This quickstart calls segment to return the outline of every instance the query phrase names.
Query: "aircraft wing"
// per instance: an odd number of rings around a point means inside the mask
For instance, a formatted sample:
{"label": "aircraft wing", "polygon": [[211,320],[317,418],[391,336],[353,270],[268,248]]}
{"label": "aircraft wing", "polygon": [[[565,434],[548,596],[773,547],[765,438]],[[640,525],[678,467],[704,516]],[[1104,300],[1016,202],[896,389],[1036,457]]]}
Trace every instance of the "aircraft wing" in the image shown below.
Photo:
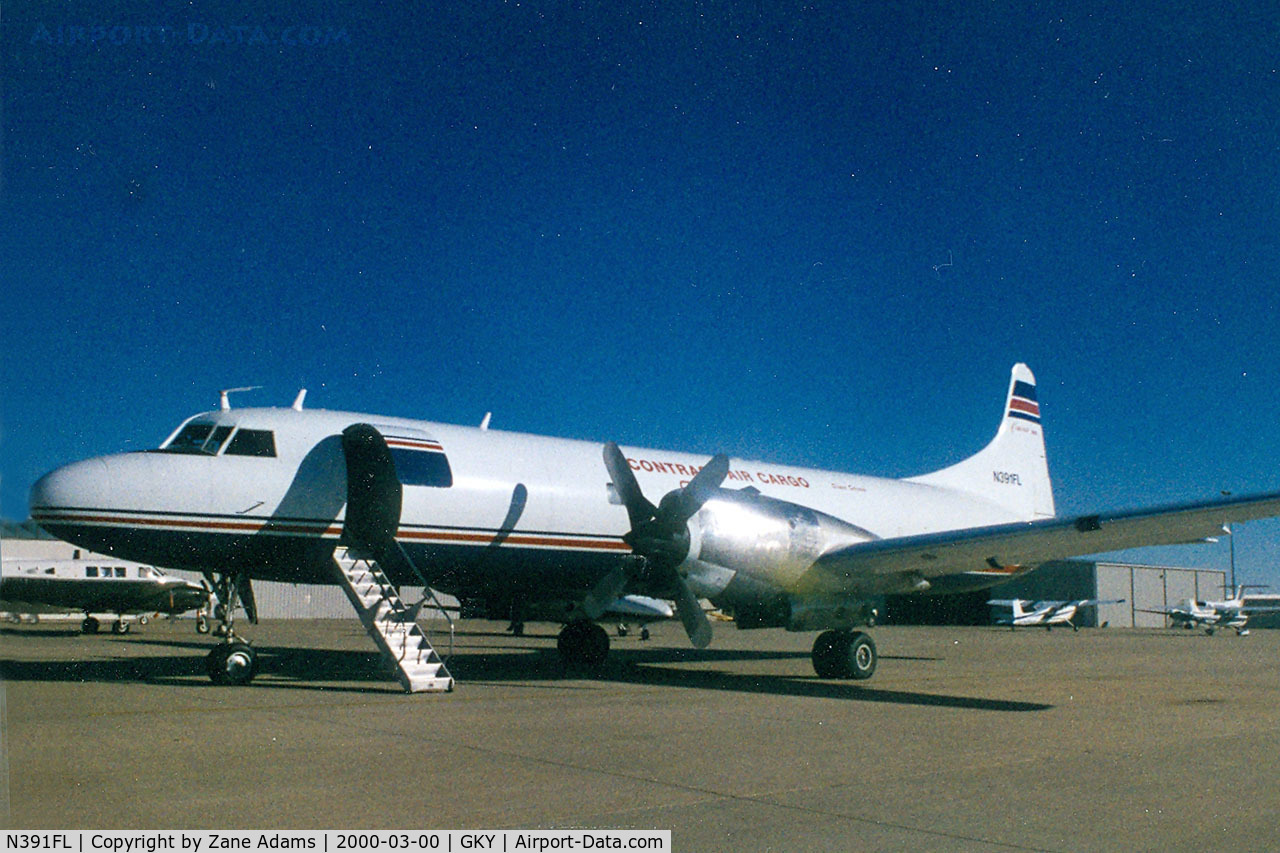
{"label": "aircraft wing", "polygon": [[1059,559],[1145,546],[1194,543],[1223,532],[1223,525],[1280,515],[1280,491],[1267,494],[1162,508],[1051,519],[877,540],[846,547],[822,555],[799,581],[806,590],[834,592],[856,588],[881,575],[914,574],[927,578],[1015,566],[1028,567]]}

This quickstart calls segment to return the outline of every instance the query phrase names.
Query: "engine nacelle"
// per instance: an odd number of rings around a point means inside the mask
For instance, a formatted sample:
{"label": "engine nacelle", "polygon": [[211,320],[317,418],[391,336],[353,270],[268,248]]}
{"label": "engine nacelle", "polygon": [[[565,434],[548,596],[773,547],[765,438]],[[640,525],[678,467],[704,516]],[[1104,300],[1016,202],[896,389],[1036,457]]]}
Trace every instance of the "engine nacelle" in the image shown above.
{"label": "engine nacelle", "polygon": [[690,538],[689,555],[682,567],[698,594],[715,598],[726,592],[731,584],[742,589],[743,605],[751,598],[758,602],[765,590],[780,592],[793,589],[796,582],[821,555],[833,549],[876,539],[869,531],[811,508],[761,495],[751,490],[734,491],[721,489],[715,497],[707,501],[689,524]]}
{"label": "engine nacelle", "polygon": [[719,605],[731,611],[738,629],[784,628],[790,631],[807,631],[849,628],[874,624],[879,617],[878,600],[820,597],[790,596],[760,587],[753,589],[749,585],[739,584],[735,581],[717,601]]}

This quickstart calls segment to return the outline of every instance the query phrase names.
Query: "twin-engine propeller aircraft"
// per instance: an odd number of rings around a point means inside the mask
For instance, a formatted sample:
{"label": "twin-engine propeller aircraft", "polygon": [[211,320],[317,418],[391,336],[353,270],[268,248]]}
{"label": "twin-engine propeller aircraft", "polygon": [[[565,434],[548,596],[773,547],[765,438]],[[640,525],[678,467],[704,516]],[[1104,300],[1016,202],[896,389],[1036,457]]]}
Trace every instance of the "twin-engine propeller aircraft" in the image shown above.
{"label": "twin-engine propeller aircraft", "polygon": [[143,613],[179,614],[203,608],[209,599],[209,591],[200,585],[183,579],[169,576],[153,566],[121,565],[114,560],[76,558],[48,560],[4,559],[0,576],[0,610],[25,613],[80,611],[86,615],[80,626],[84,633],[96,633],[101,625],[95,614],[116,613],[111,629],[118,634],[127,633],[131,624],[124,619],[124,614]]}
{"label": "twin-engine propeller aircraft", "polygon": [[[872,600],[889,593],[952,592],[986,588],[1046,561],[1128,547],[1198,541],[1219,532],[1224,523],[1280,515],[1280,493],[1135,512],[1055,519],[1034,377],[1022,364],[1014,367],[998,431],[986,449],[946,469],[900,481],[774,464],[559,439],[421,421],[302,408],[302,394],[290,409],[223,409],[191,417],[155,451],[109,455],[58,468],[33,485],[31,516],[52,534],[87,548],[171,567],[219,573],[232,597],[251,578],[333,584],[343,561],[375,560],[391,585],[424,583],[462,599],[484,599],[492,613],[515,620],[553,604],[564,624],[558,647],[568,663],[599,665],[608,653],[608,634],[595,622],[615,599],[632,593],[672,600],[692,644],[705,648],[713,634],[699,597],[733,616],[737,627],[822,631],[813,646],[812,663],[821,677],[866,679],[877,669],[877,649],[869,636],[854,630],[873,619]],[[216,680],[242,682],[253,675],[253,651],[224,625],[229,643],[210,654]]]}
{"label": "twin-engine propeller aircraft", "polygon": [[1081,609],[1106,604],[1114,604],[1123,603],[1124,599],[1084,599],[1069,601],[1033,601],[1022,599],[994,599],[987,602],[991,610],[994,624],[1013,628],[1024,627],[1043,627],[1049,631],[1055,626],[1067,625],[1074,631],[1079,629],[1073,620]]}

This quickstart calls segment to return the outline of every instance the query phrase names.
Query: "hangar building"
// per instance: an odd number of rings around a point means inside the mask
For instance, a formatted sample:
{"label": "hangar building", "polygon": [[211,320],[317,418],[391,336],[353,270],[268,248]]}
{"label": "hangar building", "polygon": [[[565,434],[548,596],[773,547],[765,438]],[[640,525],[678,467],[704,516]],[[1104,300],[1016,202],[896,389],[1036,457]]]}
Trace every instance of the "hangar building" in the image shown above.
{"label": "hangar building", "polygon": [[886,599],[885,623],[962,624],[991,624],[989,609],[986,603],[991,598],[1020,598],[1032,600],[1122,599],[1123,603],[1102,605],[1082,610],[1076,622],[1083,627],[1106,625],[1117,627],[1165,627],[1168,619],[1162,614],[1142,611],[1166,609],[1188,599],[1221,598],[1226,580],[1226,572],[1222,570],[1183,568],[1082,560],[1053,561],[1028,574],[987,590],[951,596],[891,596]]}

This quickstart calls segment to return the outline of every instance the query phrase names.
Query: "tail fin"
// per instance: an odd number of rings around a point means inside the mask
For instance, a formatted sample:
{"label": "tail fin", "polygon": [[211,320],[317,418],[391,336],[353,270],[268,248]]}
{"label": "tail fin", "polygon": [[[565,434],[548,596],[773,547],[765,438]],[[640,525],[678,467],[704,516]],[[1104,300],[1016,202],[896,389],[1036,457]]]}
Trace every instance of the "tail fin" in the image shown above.
{"label": "tail fin", "polygon": [[922,476],[910,478],[910,482],[920,483],[967,493],[994,503],[1023,520],[1054,517],[1055,509],[1046,457],[1034,375],[1026,365],[1020,363],[1014,366],[1001,424],[993,440],[979,453],[953,466]]}

